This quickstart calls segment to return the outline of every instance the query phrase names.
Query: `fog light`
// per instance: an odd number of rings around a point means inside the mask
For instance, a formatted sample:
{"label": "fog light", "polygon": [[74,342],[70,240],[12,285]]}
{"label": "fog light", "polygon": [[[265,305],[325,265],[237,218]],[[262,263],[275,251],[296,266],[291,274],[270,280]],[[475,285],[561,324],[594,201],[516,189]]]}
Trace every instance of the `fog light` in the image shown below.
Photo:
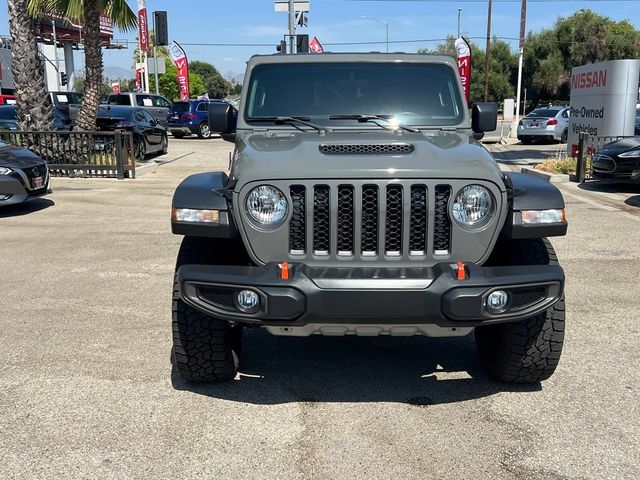
{"label": "fog light", "polygon": [[489,294],[486,299],[486,308],[489,313],[496,314],[503,313],[506,309],[508,305],[509,301],[509,295],[506,291],[498,290]]}
{"label": "fog light", "polygon": [[0,201],[2,201],[10,199],[13,195],[6,195],[0,194]]}
{"label": "fog light", "polygon": [[242,312],[247,313],[254,313],[258,311],[260,307],[260,298],[258,294],[254,291],[250,290],[242,290],[236,294],[236,305]]}

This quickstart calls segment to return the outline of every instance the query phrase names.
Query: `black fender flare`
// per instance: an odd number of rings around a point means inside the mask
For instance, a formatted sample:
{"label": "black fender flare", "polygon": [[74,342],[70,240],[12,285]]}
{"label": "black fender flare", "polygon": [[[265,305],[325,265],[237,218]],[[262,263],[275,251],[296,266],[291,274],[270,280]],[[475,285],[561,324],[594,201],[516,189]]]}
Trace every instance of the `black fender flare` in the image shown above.
{"label": "black fender flare", "polygon": [[518,239],[523,238],[539,238],[551,236],[566,236],[567,222],[539,225],[523,225],[521,213],[524,210],[538,210],[565,209],[565,203],[561,192],[557,187],[544,178],[531,174],[512,172],[505,172],[505,183],[508,191],[509,203],[509,210],[506,221],[501,233],[502,238]]}
{"label": "black fender flare", "polygon": [[238,232],[233,220],[230,202],[226,196],[229,178],[225,172],[206,172],[189,176],[181,182],[174,193],[172,201],[172,212],[176,209],[218,210],[219,223],[182,222],[178,222],[172,213],[172,233],[182,235],[219,238],[235,238]]}

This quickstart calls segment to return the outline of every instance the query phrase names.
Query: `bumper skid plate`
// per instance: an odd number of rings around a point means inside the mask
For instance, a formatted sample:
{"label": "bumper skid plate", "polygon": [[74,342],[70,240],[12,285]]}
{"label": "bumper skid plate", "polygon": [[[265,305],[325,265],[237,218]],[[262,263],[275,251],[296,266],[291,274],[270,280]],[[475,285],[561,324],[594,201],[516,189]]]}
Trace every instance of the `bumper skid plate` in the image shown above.
{"label": "bumper skid plate", "polygon": [[[471,327],[491,323],[515,321],[539,314],[560,299],[564,285],[564,274],[562,268],[555,265],[492,267],[479,267],[473,264],[466,264],[464,278],[460,279],[460,267],[455,264],[443,263],[428,267],[402,268],[327,268],[309,267],[303,264],[288,264],[288,278],[283,278],[280,264],[272,263],[258,267],[187,265],[179,267],[177,274],[181,298],[188,304],[216,318],[244,323],[268,326],[303,326],[311,324],[361,325],[395,325],[430,324],[442,327]],[[490,314],[485,307],[485,298],[496,289],[508,292],[509,303],[502,313]],[[238,305],[237,295],[242,290],[251,290],[259,295],[259,309],[245,314]]]}

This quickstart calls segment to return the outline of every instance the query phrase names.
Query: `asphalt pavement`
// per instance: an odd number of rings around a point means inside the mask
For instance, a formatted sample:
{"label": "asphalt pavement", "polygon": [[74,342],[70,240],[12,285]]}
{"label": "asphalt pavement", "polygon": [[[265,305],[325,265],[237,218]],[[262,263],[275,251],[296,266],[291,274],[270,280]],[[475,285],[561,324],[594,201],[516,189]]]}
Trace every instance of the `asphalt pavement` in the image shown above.
{"label": "asphalt pavement", "polygon": [[536,386],[507,386],[490,381],[478,367],[472,336],[452,339],[406,338],[279,338],[258,330],[247,333],[238,379],[226,385],[196,386],[182,382],[172,369],[170,313],[172,276],[180,238],[170,234],[169,214],[172,193],[179,182],[190,173],[227,168],[231,145],[221,140],[170,139],[170,155],[150,161],[136,180],[54,178],[54,195],[21,207],[0,211],[0,453],[0,478],[50,479],[67,478],[384,479],[631,479],[640,477],[640,329],[638,325],[640,245],[639,189],[621,193],[562,184],[570,226],[568,236],[552,240],[567,274],[567,327],[565,348],[559,368],[551,379]]}

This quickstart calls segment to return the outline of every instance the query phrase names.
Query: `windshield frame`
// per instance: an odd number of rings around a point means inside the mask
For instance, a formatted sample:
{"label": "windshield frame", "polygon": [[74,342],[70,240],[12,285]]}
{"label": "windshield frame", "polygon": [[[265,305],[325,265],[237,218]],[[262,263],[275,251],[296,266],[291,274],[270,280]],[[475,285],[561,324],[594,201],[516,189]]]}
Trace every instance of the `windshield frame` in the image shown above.
{"label": "windshield frame", "polygon": [[[262,122],[252,122],[249,118],[249,99],[251,94],[254,69],[259,66],[277,64],[289,65],[294,64],[311,64],[315,63],[326,64],[336,63],[411,64],[431,65],[436,64],[448,67],[454,75],[455,81],[451,83],[451,95],[457,105],[452,107],[458,113],[451,123],[447,122],[434,124],[410,123],[409,126],[421,129],[446,130],[470,129],[470,117],[456,64],[452,58],[443,56],[415,54],[385,54],[381,53],[369,54],[306,54],[291,56],[287,55],[255,56],[249,61],[245,74],[244,83],[248,87],[243,89],[241,98],[242,106],[238,113],[237,130],[263,130],[274,129],[295,130],[296,128],[290,125],[273,124]],[[332,121],[321,125],[333,130],[355,130],[382,131],[381,127],[371,123],[354,122],[346,125],[344,121]],[[313,116],[312,121],[316,123],[323,120],[322,116]],[[382,112],[370,112],[371,116]],[[298,112],[292,112],[291,115],[296,116]]]}

